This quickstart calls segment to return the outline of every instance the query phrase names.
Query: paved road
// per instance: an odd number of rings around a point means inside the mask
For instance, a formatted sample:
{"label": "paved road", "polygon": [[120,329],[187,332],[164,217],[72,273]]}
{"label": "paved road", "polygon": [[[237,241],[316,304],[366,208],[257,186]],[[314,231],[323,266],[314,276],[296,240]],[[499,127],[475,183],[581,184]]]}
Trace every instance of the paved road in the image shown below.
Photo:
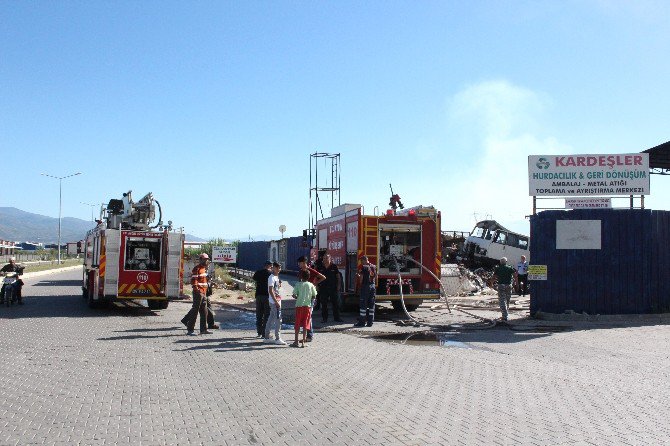
{"label": "paved road", "polygon": [[384,342],[344,333],[319,333],[310,348],[296,349],[263,345],[254,338],[247,317],[239,312],[221,311],[217,315],[224,328],[212,336],[186,337],[178,321],[188,306],[177,302],[164,311],[154,313],[144,308],[88,309],[80,295],[78,273],[72,272],[27,280],[25,306],[0,310],[0,445],[9,444],[303,444],[510,444],[533,445],[578,444],[664,444],[670,439],[669,416],[670,334],[667,326],[608,327],[552,332],[541,327],[526,332],[502,328],[455,331],[443,336],[442,345],[434,341]]}

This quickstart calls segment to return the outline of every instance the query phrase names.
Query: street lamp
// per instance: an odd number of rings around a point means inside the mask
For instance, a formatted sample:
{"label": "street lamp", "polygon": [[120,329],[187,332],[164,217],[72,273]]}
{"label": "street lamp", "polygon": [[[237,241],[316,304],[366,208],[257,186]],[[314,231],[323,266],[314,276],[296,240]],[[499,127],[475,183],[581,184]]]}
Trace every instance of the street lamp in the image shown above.
{"label": "street lamp", "polygon": [[61,226],[62,204],[62,180],[71,177],[76,176],[81,174],[81,172],[76,173],[65,176],[59,177],[43,173],[41,175],[59,180],[59,211],[58,232],[58,264],[61,265]]}
{"label": "street lamp", "polygon": [[79,202],[82,204],[87,205],[91,207],[91,221],[94,222],[94,215],[93,211],[94,207],[98,206],[98,204],[94,204],[83,202]]}

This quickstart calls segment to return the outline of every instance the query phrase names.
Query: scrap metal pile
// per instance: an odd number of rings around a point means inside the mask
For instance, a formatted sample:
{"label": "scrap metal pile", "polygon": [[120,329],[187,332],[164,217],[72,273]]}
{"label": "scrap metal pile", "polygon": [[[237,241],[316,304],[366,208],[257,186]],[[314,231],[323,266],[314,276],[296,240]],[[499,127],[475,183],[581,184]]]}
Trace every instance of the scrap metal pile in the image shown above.
{"label": "scrap metal pile", "polygon": [[471,270],[462,265],[456,264],[442,264],[442,277],[441,281],[448,296],[471,296],[477,294],[490,294],[495,292],[494,276],[492,270],[480,267],[474,270]]}

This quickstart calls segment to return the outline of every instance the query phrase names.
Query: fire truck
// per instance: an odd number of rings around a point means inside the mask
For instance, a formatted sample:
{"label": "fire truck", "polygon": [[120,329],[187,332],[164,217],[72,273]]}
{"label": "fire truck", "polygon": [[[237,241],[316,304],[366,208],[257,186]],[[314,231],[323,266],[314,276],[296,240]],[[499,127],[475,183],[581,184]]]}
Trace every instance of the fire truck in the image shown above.
{"label": "fire truck", "polygon": [[396,310],[401,308],[401,289],[406,308],[410,311],[416,310],[424,299],[440,299],[441,257],[441,214],[432,206],[418,206],[398,211],[390,209],[383,215],[365,215],[360,204],[345,204],[332,209],[330,217],[317,221],[314,230],[312,260],[320,259],[326,252],[330,254],[333,262],[340,270],[343,276],[342,296],[346,305],[358,305],[359,284],[356,279],[357,266],[361,256],[366,255],[371,263],[376,265],[378,273],[377,284],[377,301],[390,301]]}
{"label": "fire truck", "polygon": [[[123,194],[123,199],[112,199],[103,211],[96,227],[87,233],[84,245],[85,258],[82,289],[84,298],[88,300],[89,306],[94,308],[110,302],[136,300],[147,300],[149,309],[167,309],[170,299],[179,298],[183,290],[183,264],[184,233],[172,231],[172,221],[163,226],[161,204],[149,193],[137,202],[132,200],[132,191]],[[155,225],[151,225],[155,219],[156,205],[159,211],[159,222]]]}

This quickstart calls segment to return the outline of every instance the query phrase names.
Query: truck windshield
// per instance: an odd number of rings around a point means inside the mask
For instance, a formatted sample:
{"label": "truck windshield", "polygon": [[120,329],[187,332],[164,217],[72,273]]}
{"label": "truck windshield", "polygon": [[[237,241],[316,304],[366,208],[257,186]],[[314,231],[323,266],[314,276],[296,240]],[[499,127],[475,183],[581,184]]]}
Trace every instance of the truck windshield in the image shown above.
{"label": "truck windshield", "polygon": [[126,243],[124,269],[135,271],[160,271],[161,251],[161,239],[129,238]]}

